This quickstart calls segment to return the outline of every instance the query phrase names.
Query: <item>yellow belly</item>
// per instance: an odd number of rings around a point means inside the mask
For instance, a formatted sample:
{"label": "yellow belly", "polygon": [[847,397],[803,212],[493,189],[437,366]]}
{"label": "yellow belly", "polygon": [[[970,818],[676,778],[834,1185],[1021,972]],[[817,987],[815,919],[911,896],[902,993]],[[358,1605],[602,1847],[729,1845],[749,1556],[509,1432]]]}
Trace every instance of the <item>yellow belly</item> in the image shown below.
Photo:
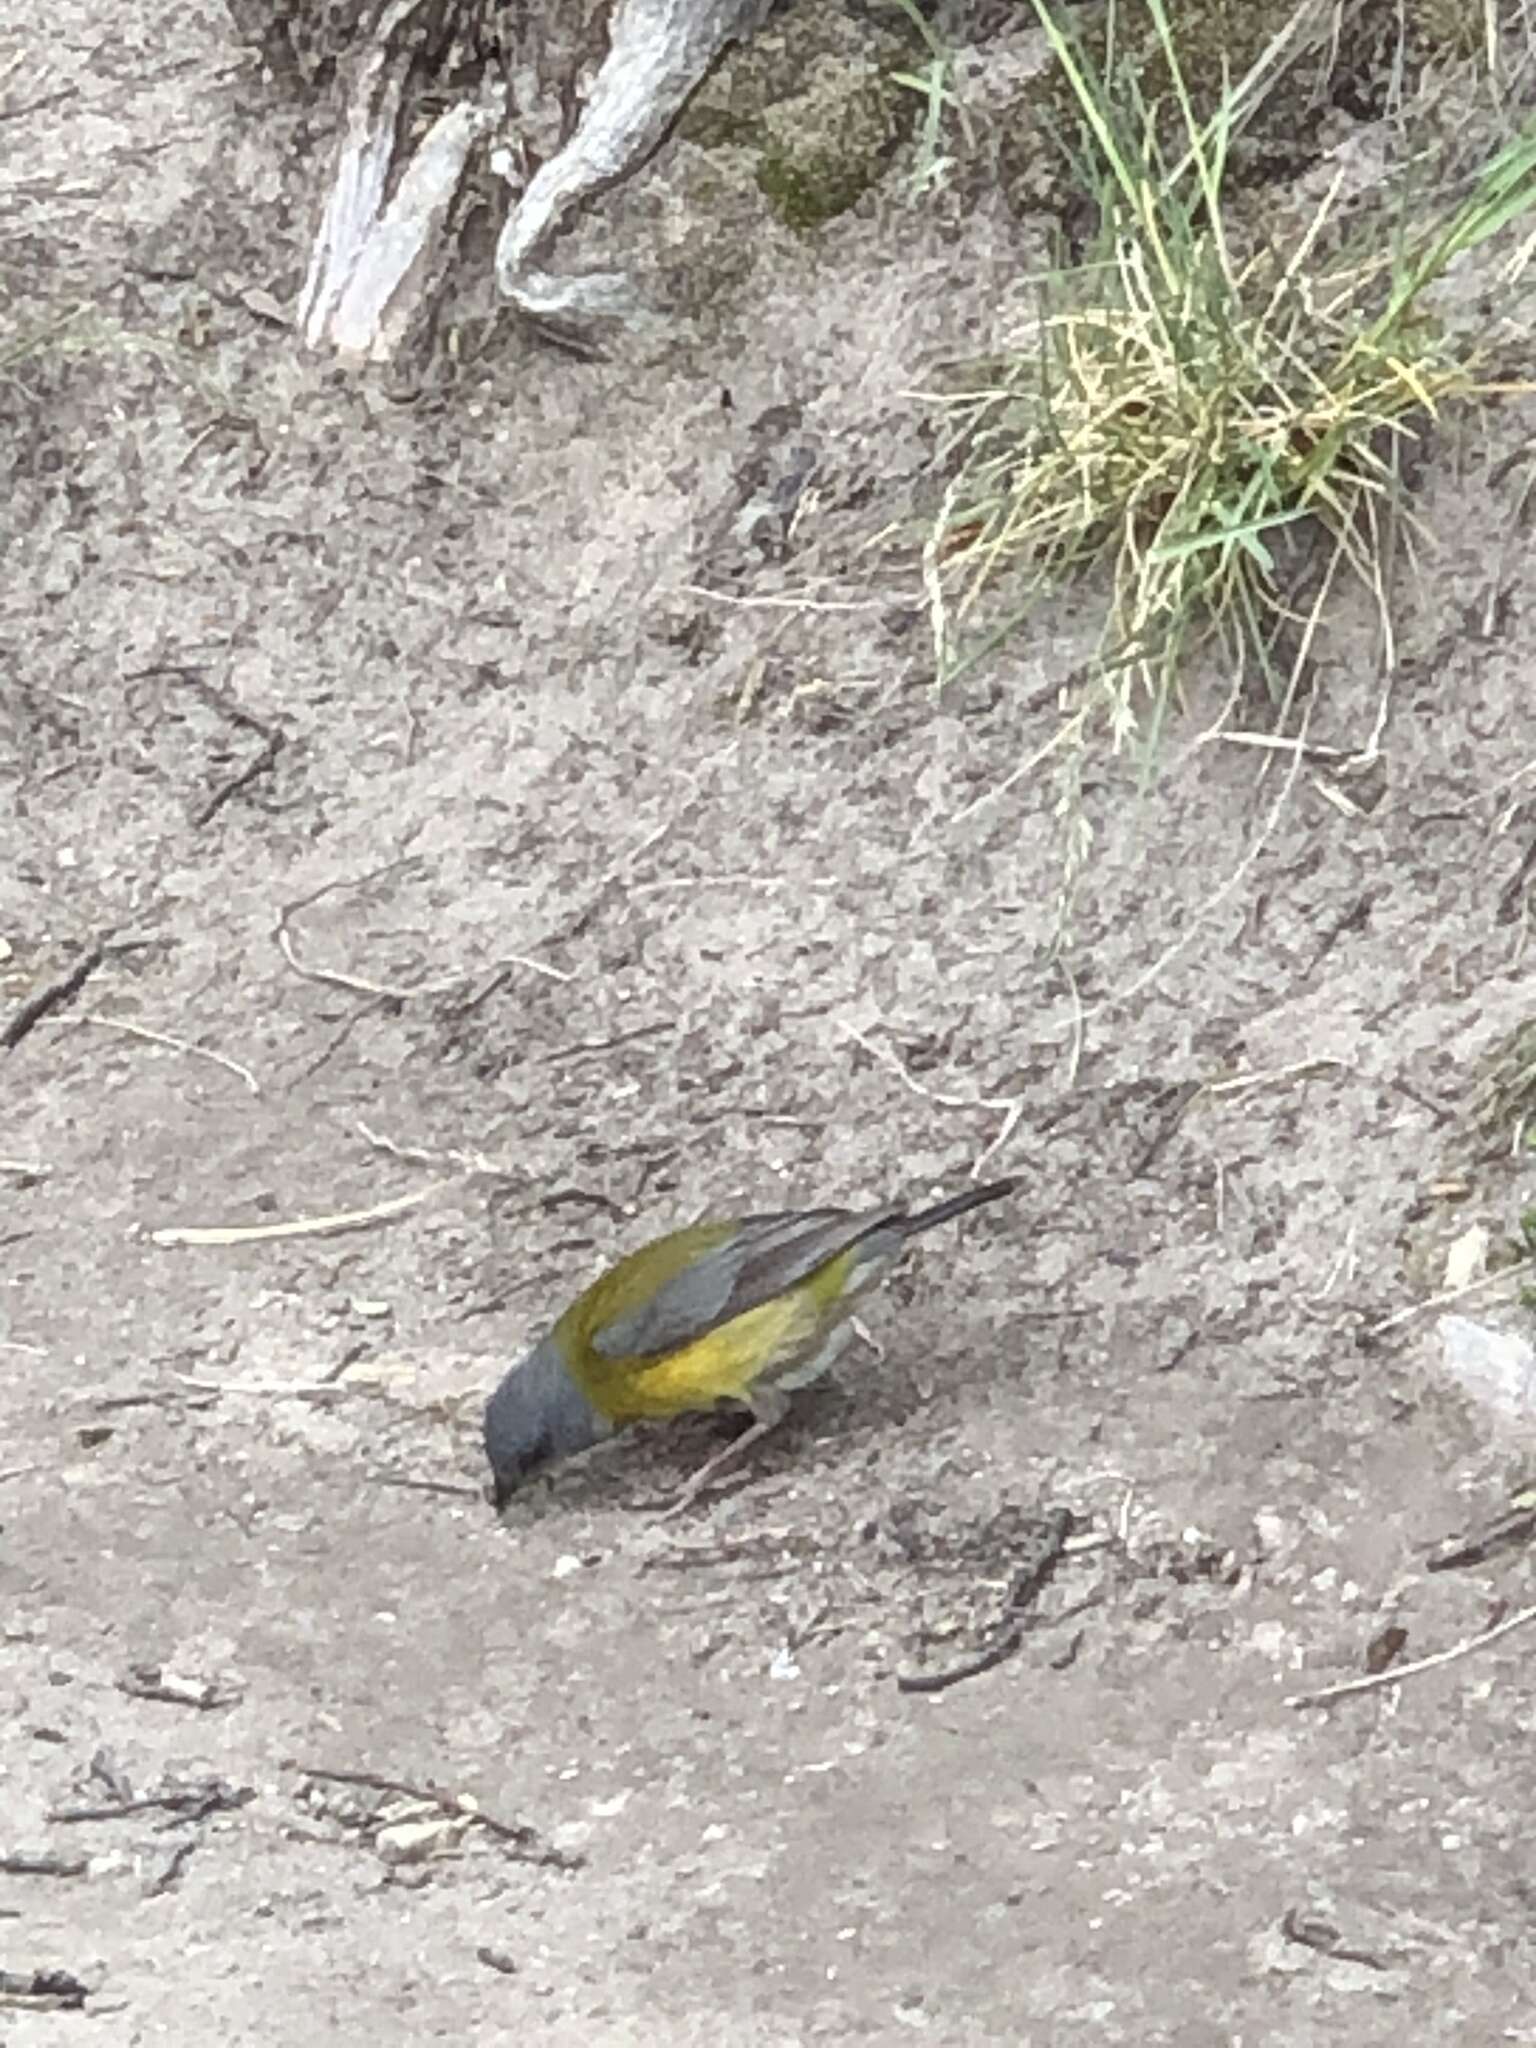
{"label": "yellow belly", "polygon": [[837,1315],[829,1315],[807,1288],[759,1305],[680,1349],[657,1359],[607,1361],[596,1358],[581,1380],[586,1397],[615,1425],[709,1409],[723,1401],[749,1402],[755,1385],[772,1383],[814,1352]]}

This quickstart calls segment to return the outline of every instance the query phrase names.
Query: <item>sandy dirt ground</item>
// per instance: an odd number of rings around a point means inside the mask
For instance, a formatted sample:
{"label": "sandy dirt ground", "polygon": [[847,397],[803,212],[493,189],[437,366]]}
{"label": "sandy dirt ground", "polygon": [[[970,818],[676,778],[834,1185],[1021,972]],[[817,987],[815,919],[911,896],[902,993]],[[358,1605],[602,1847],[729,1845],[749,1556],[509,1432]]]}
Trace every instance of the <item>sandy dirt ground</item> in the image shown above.
{"label": "sandy dirt ground", "polygon": [[[1,1058],[0,1969],[77,1978],[85,2012],[0,2007],[0,2040],[235,2044],[526,2038],[557,2043],[1084,2042],[1172,2048],[1536,2040],[1528,1637],[1321,1712],[1289,1696],[1357,1674],[1390,1626],[1421,1656],[1532,1598],[1524,1555],[1429,1575],[1426,1552],[1502,1500],[1526,1450],[1444,1384],[1433,1314],[1365,1335],[1438,1284],[1438,1245],[1477,1219],[1506,1237],[1530,1187],[1478,1137],[1477,1077],[1535,1007],[1514,880],[1535,823],[1528,552],[1515,527],[1531,413],[1513,404],[1431,451],[1421,507],[1439,542],[1405,592],[1402,660],[1386,699],[1365,611],[1326,643],[1311,738],[1380,757],[1352,786],[1235,744],[1192,745],[1222,694],[1192,706],[1151,792],[1106,775],[1070,981],[1053,949],[1057,845],[1050,787],[1017,771],[1051,732],[1051,687],[1087,652],[1091,606],[1070,607],[938,700],[912,565],[851,552],[927,456],[910,390],[933,355],[983,333],[1028,232],[999,210],[867,202],[807,245],[763,217],[766,259],[713,321],[646,359],[586,362],[510,331],[403,402],[304,357],[269,311],[294,301],[334,116],[265,80],[217,7],[128,3],[112,21],[68,3],[5,33],[6,323],[77,318],[3,387],[5,571],[0,587],[0,982],[5,1014],[101,946],[83,986]],[[492,1515],[480,1499],[479,1404],[506,1362],[615,1251],[700,1212],[927,1195],[980,1168],[1022,1189],[926,1248],[868,1314],[871,1335],[731,1488],[658,1527],[651,1510],[721,1435],[713,1418],[629,1438]],[[1049,1514],[1105,1540],[1061,1559],[1010,1658],[940,1691],[903,1689],[992,1643]],[[818,491],[788,555],[743,536],[741,508],[772,464],[812,464]],[[683,143],[609,208],[613,240],[664,228]],[[397,1203],[358,1230],[187,1246],[153,1233],[310,1220]]]}

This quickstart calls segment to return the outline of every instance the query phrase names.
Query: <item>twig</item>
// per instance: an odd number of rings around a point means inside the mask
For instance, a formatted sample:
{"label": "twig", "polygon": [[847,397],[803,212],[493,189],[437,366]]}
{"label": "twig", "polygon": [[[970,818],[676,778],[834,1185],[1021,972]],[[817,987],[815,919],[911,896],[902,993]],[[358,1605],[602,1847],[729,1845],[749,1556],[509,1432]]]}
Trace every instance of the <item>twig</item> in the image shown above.
{"label": "twig", "polygon": [[897,593],[876,599],[833,600],[775,594],[743,595],[692,583],[674,586],[678,593],[737,609],[760,609],[832,614],[874,612],[885,612],[904,603],[915,604],[921,602],[921,592]]}
{"label": "twig", "polygon": [[1313,742],[1281,734],[1222,729],[1213,730],[1194,741],[1195,746],[1217,744],[1243,746],[1278,752],[1301,752],[1308,759],[1335,766],[1370,759],[1369,755],[1358,748],[1344,748]]}
{"label": "twig", "polygon": [[0,107],[0,120],[6,121],[30,117],[38,113],[50,110],[59,105],[69,103],[78,97],[80,88],[75,85],[68,85],[41,96],[33,101]]}
{"label": "twig", "polygon": [[[933,1673],[897,1673],[896,1688],[903,1693],[933,1695],[989,1670],[1013,1656],[1020,1648],[1034,1618],[1026,1613],[1038,1599],[1063,1555],[1075,1521],[1070,1510],[1057,1509],[1045,1519],[1039,1552],[1014,1574],[1005,1600],[1000,1635],[970,1658]],[[1096,1603],[1090,1599],[1057,1618],[1066,1619]]]}
{"label": "twig", "polygon": [[108,1789],[121,1790],[124,1796],[114,1796],[109,1803],[51,1809],[46,1817],[50,1824],[94,1824],[110,1822],[152,1811],[168,1812],[173,1818],[164,1826],[203,1821],[217,1813],[238,1810],[257,1798],[255,1787],[234,1785],[222,1779],[212,1777],[181,1784],[168,1785],[161,1790],[133,1798],[122,1781]]}
{"label": "twig", "polygon": [[1157,1091],[1168,1102],[1157,1127],[1128,1168],[1128,1177],[1134,1181],[1146,1175],[1176,1132],[1201,1092],[1201,1083],[1188,1082]]}
{"label": "twig", "polygon": [[108,940],[98,938],[66,971],[47,982],[19,1005],[0,1037],[0,1046],[13,1051],[44,1017],[71,1000],[106,958]]}
{"label": "twig", "polygon": [[174,1402],[181,1404],[189,1411],[202,1412],[214,1406],[214,1396],[199,1397],[169,1389],[162,1389],[157,1391],[99,1397],[94,1404],[94,1411],[99,1414],[115,1413],[138,1407],[163,1406]]}
{"label": "twig", "polygon": [[836,891],[841,885],[837,877],[829,876],[762,875],[720,872],[666,876],[635,884],[631,892],[632,896],[683,891],[691,892],[714,888],[762,890],[771,893],[785,889],[801,892],[815,890]]}
{"label": "twig", "polygon": [[48,1469],[46,1465],[40,1462],[10,1468],[0,1471],[0,1483],[31,1475]]}
{"label": "twig", "polygon": [[[760,1562],[765,1553],[777,1548],[782,1556],[784,1542],[792,1533],[789,1524],[756,1529],[740,1538],[693,1545],[669,1542],[665,1548],[642,1549],[638,1559],[638,1570],[685,1570],[728,1563],[743,1557]],[[782,1570],[795,1570],[795,1559],[786,1557]]]}
{"label": "twig", "polygon": [[453,1148],[438,1151],[403,1145],[375,1129],[362,1119],[357,1119],[354,1126],[367,1144],[389,1156],[411,1165],[441,1169],[447,1164],[464,1177],[509,1182],[518,1179],[515,1170],[498,1164],[484,1155]]}
{"label": "twig", "polygon": [[91,1994],[86,1983],[67,1970],[53,1969],[18,1973],[0,1969],[0,2007],[29,2011],[82,2010]]}
{"label": "twig", "polygon": [[1281,1933],[1289,1941],[1340,1961],[1353,1961],[1378,1971],[1390,1968],[1389,1962],[1369,1951],[1343,1946],[1341,1931],[1321,1915],[1304,1913],[1300,1908],[1291,1907],[1281,1920]]}
{"label": "twig", "polygon": [[334,1396],[351,1391],[342,1381],[332,1379],[318,1382],[286,1382],[278,1380],[222,1381],[210,1377],[176,1372],[172,1376],[180,1384],[194,1391],[220,1395],[244,1395],[262,1398],[283,1397],[315,1399]]}
{"label": "twig", "polygon": [[1528,1487],[1514,1497],[1508,1509],[1495,1520],[1470,1533],[1454,1538],[1438,1547],[1426,1560],[1426,1570],[1436,1572],[1485,1563],[1498,1552],[1527,1543],[1536,1535],[1536,1488]]}
{"label": "twig", "polygon": [[324,1768],[298,1764],[298,1771],[308,1779],[380,1791],[430,1804],[448,1816],[478,1824],[516,1851],[530,1852],[520,1859],[563,1870],[584,1868],[585,1858],[544,1844],[538,1830],[530,1824],[505,1822],[483,1811],[470,1795],[444,1792],[435,1787],[419,1785],[390,1776],[362,1770]]}
{"label": "twig", "polygon": [[539,1211],[551,1211],[561,1207],[578,1206],[598,1208],[618,1222],[629,1221],[634,1212],[601,1191],[571,1187],[513,1202],[510,1190],[493,1190],[489,1198],[489,1205],[496,1216],[515,1217]]}
{"label": "twig", "polygon": [[465,977],[461,975],[442,981],[408,986],[382,983],[334,969],[315,966],[300,959],[288,929],[289,908],[280,913],[275,935],[278,945],[290,967],[303,978],[320,984],[370,996],[400,1001],[412,1000],[448,993],[463,986]]}
{"label": "twig", "polygon": [[679,1027],[673,1019],[636,1027],[607,1039],[596,1039],[580,1041],[544,1055],[544,1064],[554,1064],[596,1053],[609,1051],[635,1041],[676,1031]]}
{"label": "twig", "polygon": [[288,928],[299,913],[339,890],[361,889],[404,868],[419,868],[422,857],[407,853],[361,875],[334,879],[281,907],[274,936],[290,967],[307,980],[370,996],[402,1001],[450,992],[463,986],[467,977],[461,974],[448,981],[407,987],[384,984],[304,962],[298,956]]}
{"label": "twig", "polygon": [[1085,1043],[1083,1004],[1078,979],[1069,962],[1063,959],[1060,964],[1067,986],[1072,1008],[1072,1027],[1064,1079],[1065,1088],[1069,1091],[1076,1089]]}
{"label": "twig", "polygon": [[[520,1174],[513,1166],[499,1164],[488,1156],[452,1148],[440,1152],[402,1145],[358,1118],[355,1127],[368,1144],[406,1163],[440,1168],[446,1163],[456,1169],[456,1174],[470,1180],[484,1180],[501,1184],[492,1188],[488,1200],[494,1214],[512,1216],[551,1211],[566,1206],[599,1207],[616,1220],[628,1221],[633,1211],[602,1192],[574,1187],[552,1190],[515,1200]],[[437,1184],[451,1185],[448,1178]]]}
{"label": "twig", "polygon": [[199,1845],[199,1837],[189,1836],[176,1845],[167,1861],[146,1887],[146,1897],[156,1897],[165,1894],[177,1885],[187,1863]]}
{"label": "twig", "polygon": [[1275,1087],[1290,1081],[1318,1078],[1330,1071],[1346,1070],[1347,1063],[1336,1057],[1321,1055],[1271,1070],[1235,1075],[1219,1081],[1204,1084],[1200,1091],[1204,1095],[1219,1097],[1255,1089]]}
{"label": "twig", "polygon": [[344,1018],[338,1029],[330,1035],[318,1055],[301,1070],[297,1079],[301,1082],[308,1081],[320,1072],[370,1013],[366,1008],[360,1007]]}
{"label": "twig", "polygon": [[992,1099],[944,1093],[929,1087],[914,1076],[893,1047],[873,1039],[853,1025],[843,1023],[841,1027],[843,1034],[896,1074],[913,1093],[942,1107],[962,1110],[976,1108],[1003,1109],[1012,1107],[1015,1097]]}
{"label": "twig", "polygon": [[194,1226],[160,1229],[149,1233],[150,1241],[159,1246],[229,1246],[310,1236],[335,1235],[392,1219],[428,1201],[454,1183],[442,1179],[423,1188],[364,1209],[264,1225],[242,1226]]}
{"label": "twig", "polygon": [[256,755],[238,771],[215,789],[193,816],[191,822],[195,829],[200,829],[209,823],[228,802],[264,774],[272,770],[286,742],[286,735],[275,728],[268,732],[263,745]]}
{"label": "twig", "polygon": [[1491,1628],[1454,1646],[1406,1664],[1392,1666],[1380,1672],[1343,1682],[1316,1692],[1288,1696],[1284,1704],[1296,1709],[1306,1709],[1330,1704],[1342,1698],[1377,1690],[1450,1663],[1484,1648],[1536,1619],[1536,1604],[1518,1611]]}
{"label": "twig", "polygon": [[1514,874],[1501,892],[1494,920],[1502,924],[1513,922],[1517,915],[1520,903],[1528,883],[1536,873],[1536,834],[1533,834]]}
{"label": "twig", "polygon": [[[600,876],[588,894],[586,902],[567,920],[543,934],[540,944],[569,942],[582,935],[601,909],[611,889],[624,880],[642,856],[653,848],[675,827],[675,818],[669,815],[658,825],[641,837]],[[697,787],[698,775],[688,778]]]}
{"label": "twig", "polygon": [[978,1179],[982,1165],[1007,1142],[1025,1112],[1023,1096],[992,1098],[946,1094],[931,1088],[916,1078],[892,1047],[873,1039],[852,1025],[843,1022],[841,1029],[844,1035],[894,1072],[913,1093],[941,1107],[958,1110],[1004,1111],[1002,1126],[972,1162],[971,1177]]}
{"label": "twig", "polygon": [[[362,1119],[356,1119],[356,1129],[370,1146],[406,1163],[421,1166],[439,1166],[446,1155],[433,1153],[423,1149],[406,1147],[373,1129]],[[455,1155],[455,1164],[460,1162]]]}
{"label": "twig", "polygon": [[130,1697],[194,1708],[199,1711],[218,1711],[238,1704],[245,1688],[238,1681],[201,1678],[177,1673],[155,1664],[134,1664],[117,1683],[117,1690]]}
{"label": "twig", "polygon": [[417,1479],[390,1474],[374,1473],[367,1476],[376,1483],[398,1489],[484,1501],[485,1496],[480,1488],[467,1484],[446,1481]]}
{"label": "twig", "polygon": [[1422,1314],[1450,1304],[1489,1287],[1508,1280],[1536,1266],[1536,1254],[1483,1275],[1463,1285],[1410,1304],[1360,1331],[1356,1342],[1369,1343],[1385,1332]]}
{"label": "twig", "polygon": [[73,1878],[85,1874],[88,1867],[88,1859],[81,1857],[69,1857],[53,1852],[33,1852],[17,1851],[0,1854],[0,1872],[11,1875]]}
{"label": "twig", "polygon": [[1024,1637],[1023,1627],[1014,1627],[995,1642],[969,1659],[934,1673],[898,1673],[895,1681],[898,1691],[910,1694],[936,1694],[995,1667],[1014,1655],[1022,1645]]}
{"label": "twig", "polygon": [[[262,745],[253,758],[213,791],[191,817],[192,828],[201,829],[237,794],[273,766],[286,743],[287,735],[277,726],[248,709],[227,690],[208,680],[202,664],[182,661],[166,661],[132,672],[123,679],[129,683],[160,676],[172,676],[197,693],[210,707],[237,727],[260,737]],[[204,429],[204,435],[215,430],[221,422],[216,420]]]}
{"label": "twig", "polygon": [[253,1096],[260,1096],[261,1089],[252,1072],[242,1064],[212,1049],[148,1028],[127,1020],[96,1013],[82,1013],[72,1021],[118,1031],[144,1041],[188,1055],[201,1057],[213,1062],[240,1079]]}
{"label": "twig", "polygon": [[508,954],[503,956],[498,964],[500,968],[520,967],[535,974],[563,983],[571,983],[579,978],[575,971],[563,969],[522,954]]}
{"label": "twig", "polygon": [[25,1180],[41,1180],[47,1178],[53,1169],[39,1161],[0,1159],[0,1173],[13,1174]]}

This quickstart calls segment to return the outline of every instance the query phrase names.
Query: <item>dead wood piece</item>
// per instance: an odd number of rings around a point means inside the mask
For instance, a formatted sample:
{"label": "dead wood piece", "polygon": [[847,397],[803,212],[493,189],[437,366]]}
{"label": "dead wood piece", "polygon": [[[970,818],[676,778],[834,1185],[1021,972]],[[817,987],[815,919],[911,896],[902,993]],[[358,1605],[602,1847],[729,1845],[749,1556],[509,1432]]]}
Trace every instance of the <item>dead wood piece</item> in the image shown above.
{"label": "dead wood piece", "polygon": [[[394,0],[353,20],[344,128],[295,323],[309,348],[332,350],[351,366],[390,361],[429,304],[448,257],[447,234],[470,163],[513,115],[505,79],[484,73],[479,84],[442,110],[395,175],[413,72],[441,93],[443,80],[430,75],[451,47],[463,56],[463,41],[441,35],[441,7],[424,0]],[[535,260],[574,209],[639,169],[662,143],[692,93],[729,42],[750,35],[765,17],[771,0],[615,0],[606,25],[607,49],[589,86],[574,74],[561,82],[562,102],[585,102],[566,140],[525,182],[529,138],[516,132],[489,159],[517,194],[499,237],[494,271],[500,292],[534,322],[640,325],[641,311],[622,276],[606,273],[564,279],[536,269]],[[565,337],[577,354],[588,354],[577,334]]]}
{"label": "dead wood piece", "polygon": [[190,1674],[179,1673],[155,1664],[140,1663],[130,1667],[126,1675],[118,1681],[117,1689],[128,1696],[191,1707],[199,1711],[215,1711],[235,1705],[243,1696],[244,1687],[236,1680],[200,1678]]}
{"label": "dead wood piece", "polygon": [[505,1821],[483,1811],[469,1795],[452,1793],[366,1770],[303,1766],[298,1766],[303,1777],[318,1784],[336,1784],[391,1794],[432,1808],[449,1818],[480,1827],[497,1838],[514,1859],[571,1872],[584,1867],[585,1857],[556,1849],[544,1841],[538,1830],[528,1823]]}
{"label": "dead wood piece", "polygon": [[590,88],[580,122],[566,146],[537,171],[503,229],[496,253],[496,278],[501,293],[534,317],[623,315],[630,307],[623,280],[609,274],[564,280],[533,269],[533,259],[575,207],[640,168],[662,142],[686,102],[729,42],[752,34],[768,10],[764,0],[618,0],[608,24],[609,51]]}
{"label": "dead wood piece", "polygon": [[85,1983],[67,1970],[47,1969],[28,1972],[0,1971],[0,2007],[38,2011],[83,2009],[90,1994]]}
{"label": "dead wood piece", "polygon": [[88,1866],[85,1857],[70,1857],[49,1851],[22,1851],[0,1852],[0,1871],[7,1875],[64,1878],[73,1878],[85,1874]]}

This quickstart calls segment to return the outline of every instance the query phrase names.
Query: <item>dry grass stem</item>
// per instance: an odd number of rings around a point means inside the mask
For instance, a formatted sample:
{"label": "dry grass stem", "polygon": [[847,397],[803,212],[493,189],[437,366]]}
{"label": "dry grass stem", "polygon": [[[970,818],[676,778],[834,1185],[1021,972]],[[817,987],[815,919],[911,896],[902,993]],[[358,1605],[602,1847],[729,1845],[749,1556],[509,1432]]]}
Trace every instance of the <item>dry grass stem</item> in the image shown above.
{"label": "dry grass stem", "polygon": [[1409,1663],[1401,1664],[1310,1693],[1289,1695],[1284,1703],[1298,1710],[1325,1706],[1345,1698],[1397,1685],[1409,1678],[1446,1665],[1480,1651],[1536,1619],[1536,1606],[1528,1606],[1481,1633],[1447,1649]]}
{"label": "dry grass stem", "polygon": [[226,1247],[307,1237],[336,1235],[394,1219],[435,1198],[455,1182],[442,1179],[422,1189],[362,1209],[268,1224],[241,1226],[191,1226],[157,1229],[149,1233],[150,1241],[160,1247]]}

